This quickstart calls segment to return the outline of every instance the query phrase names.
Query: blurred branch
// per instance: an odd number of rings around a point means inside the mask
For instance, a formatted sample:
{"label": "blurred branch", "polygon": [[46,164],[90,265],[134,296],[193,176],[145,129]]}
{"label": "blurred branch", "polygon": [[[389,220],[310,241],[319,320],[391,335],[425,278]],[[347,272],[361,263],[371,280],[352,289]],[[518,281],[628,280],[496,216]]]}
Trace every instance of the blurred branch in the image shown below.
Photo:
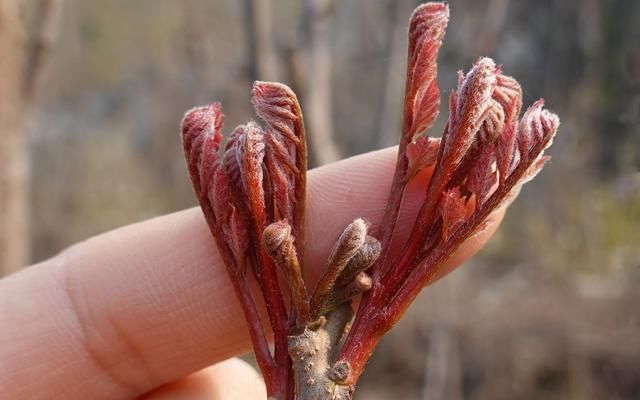
{"label": "blurred branch", "polygon": [[442,329],[434,329],[430,335],[429,346],[426,359],[425,378],[423,396],[423,400],[443,400],[446,398],[447,362],[447,355],[449,343],[449,336],[447,332]]}

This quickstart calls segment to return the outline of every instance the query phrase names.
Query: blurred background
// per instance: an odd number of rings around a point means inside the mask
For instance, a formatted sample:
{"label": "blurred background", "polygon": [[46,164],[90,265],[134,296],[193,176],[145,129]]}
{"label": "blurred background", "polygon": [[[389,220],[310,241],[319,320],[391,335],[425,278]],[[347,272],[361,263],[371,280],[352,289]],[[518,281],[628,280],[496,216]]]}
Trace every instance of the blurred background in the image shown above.
{"label": "blurred background", "polygon": [[[0,0],[0,271],[4,274],[51,256],[75,242],[108,229],[195,205],[176,129],[185,109],[217,99],[224,103],[229,127],[253,117],[248,96],[253,79],[284,81],[299,93],[309,131],[311,164],[315,166],[396,143],[401,112],[406,48],[406,25],[416,0],[182,0],[93,0]],[[478,257],[422,294],[396,329],[384,340],[367,368],[358,392],[359,399],[640,399],[640,58],[640,2],[629,0],[452,1],[450,26],[440,56],[438,79],[444,94],[456,85],[456,71],[468,68],[479,55],[491,56],[523,84],[525,107],[541,96],[562,119],[561,130],[551,151],[554,160],[521,194],[494,238]],[[442,132],[443,115],[433,132]]]}

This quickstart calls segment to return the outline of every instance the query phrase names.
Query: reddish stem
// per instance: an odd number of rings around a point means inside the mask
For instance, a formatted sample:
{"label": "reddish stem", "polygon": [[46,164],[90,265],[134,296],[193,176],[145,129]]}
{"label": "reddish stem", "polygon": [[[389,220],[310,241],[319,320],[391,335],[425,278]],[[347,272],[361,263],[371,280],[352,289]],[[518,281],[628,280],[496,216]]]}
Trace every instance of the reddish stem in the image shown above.
{"label": "reddish stem", "polygon": [[304,123],[301,110],[297,100],[294,102],[295,114],[300,117],[294,123],[295,132],[298,133],[299,144],[296,147],[296,166],[298,170],[297,179],[295,183],[295,209],[293,214],[294,218],[292,226],[292,231],[295,241],[296,252],[301,263],[304,261],[305,235],[305,228],[306,185],[307,165],[307,154],[305,132]]}
{"label": "reddish stem", "polygon": [[[374,306],[370,303],[383,287],[380,282],[388,257],[392,238],[393,238],[407,182],[406,177],[409,163],[406,154],[407,147],[417,133],[414,124],[414,119],[416,112],[413,104],[419,89],[429,90],[436,77],[435,61],[440,45],[439,35],[429,36],[427,30],[417,30],[418,12],[444,13],[448,20],[448,6],[427,4],[415,11],[410,22],[409,35],[408,59],[405,84],[403,122],[395,171],[386,208],[380,226],[378,234],[382,250],[380,257],[370,269],[373,284],[371,290],[363,294],[353,327],[346,339],[343,348],[359,347],[362,338],[356,338],[354,334],[355,328],[362,325],[362,321],[368,318],[368,310]],[[416,78],[421,79],[418,83],[413,79],[417,68],[425,68],[427,64],[415,65],[421,51],[425,51],[430,57],[421,61],[433,63],[433,69],[429,75]],[[426,130],[431,125],[432,121],[419,128]],[[443,36],[446,22],[440,28]],[[433,119],[437,114],[437,107],[434,111]],[[366,360],[370,356],[367,352]]]}
{"label": "reddish stem", "polygon": [[466,239],[470,237],[494,210],[499,203],[507,196],[520,179],[529,165],[525,165],[518,168],[492,196],[454,233],[450,239],[435,248],[434,251],[420,256],[416,266],[402,283],[401,287],[396,290],[396,294],[386,308],[386,312],[401,315],[416,297],[427,282],[431,280],[431,275],[435,273],[438,269],[457,249]]}
{"label": "reddish stem", "polygon": [[370,306],[363,310],[358,310],[358,316],[353,323],[346,341],[343,346],[337,359],[335,365],[345,360],[349,366],[349,373],[346,380],[340,384],[355,386],[366,364],[378,343],[386,331],[385,326],[389,326],[388,322],[383,321],[381,311],[384,306],[377,304],[376,300],[370,300]]}
{"label": "reddish stem", "polygon": [[247,325],[254,350],[257,363],[263,373],[266,387],[269,393],[274,393],[279,385],[277,377],[277,366],[270,352],[268,343],[265,335],[265,331],[252,294],[247,282],[246,277],[241,271],[245,270],[236,264],[230,250],[223,239],[223,235],[215,221],[213,212],[204,195],[200,195],[199,198],[204,215],[222,258],[246,319]]}
{"label": "reddish stem", "polygon": [[[284,301],[281,295],[274,264],[268,255],[261,249],[259,253],[260,264],[263,275],[262,284],[262,290],[274,337],[274,359],[277,366],[277,377],[279,392],[283,395],[286,391],[291,374],[291,362],[288,354],[287,341],[287,323],[288,319]],[[279,399],[285,397],[275,397]]]}
{"label": "reddish stem", "polygon": [[[373,283],[371,289],[362,295],[359,307],[356,313],[352,327],[347,336],[339,355],[338,360],[349,360],[349,363],[363,363],[362,368],[370,356],[370,352],[356,350],[360,348],[374,348],[379,338],[368,337],[358,328],[372,324],[370,312],[377,308],[371,302],[377,292],[383,288],[380,284],[380,279],[387,257],[400,210],[406,184],[405,178],[408,167],[408,160],[406,156],[406,148],[412,138],[407,133],[410,127],[408,111],[405,104],[405,115],[402,134],[399,146],[395,172],[385,212],[381,222],[378,235],[380,239],[382,251],[380,256],[370,270]],[[358,371],[353,366],[351,370]],[[408,101],[405,95],[405,103]],[[405,91],[410,90],[405,87]]]}

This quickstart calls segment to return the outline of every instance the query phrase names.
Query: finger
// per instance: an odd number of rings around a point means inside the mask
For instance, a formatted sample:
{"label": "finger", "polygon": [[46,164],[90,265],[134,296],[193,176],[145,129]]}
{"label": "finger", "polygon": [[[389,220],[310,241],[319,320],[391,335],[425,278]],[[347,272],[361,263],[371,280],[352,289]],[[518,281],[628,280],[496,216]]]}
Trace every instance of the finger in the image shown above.
{"label": "finger", "polygon": [[[375,166],[363,163],[360,168],[355,167],[346,169],[339,163],[334,163],[314,171],[319,183],[309,188],[309,193],[311,208],[307,213],[308,226],[313,230],[306,235],[311,239],[318,237],[326,240],[307,240],[306,265],[312,267],[308,274],[314,282],[323,269],[325,260],[335,240],[345,227],[346,223],[351,222],[356,216],[363,217],[371,224],[371,232],[376,232],[385,211],[386,203],[389,193],[383,189],[391,186],[391,172],[378,176],[367,169]],[[426,196],[425,190],[431,177],[432,169],[425,171],[411,181],[406,190],[402,208],[394,234],[394,248],[391,252],[391,256],[398,255],[410,234],[419,208]],[[498,227],[504,215],[505,209],[500,209],[489,217],[485,228],[478,234],[468,240],[447,260],[442,268],[431,278],[430,283],[434,282],[449,273],[480,250]],[[384,150],[379,152],[379,162],[384,165],[395,164],[396,154]],[[325,223],[335,219],[348,222],[341,224]],[[359,163],[359,157],[355,157],[344,162],[353,160],[355,165]],[[364,191],[360,184],[368,185]],[[343,178],[341,183],[339,177]]]}
{"label": "finger", "polygon": [[199,400],[203,399],[216,400],[263,400],[267,397],[264,383],[261,377],[255,369],[245,362],[236,358],[232,358],[163,386],[140,398],[140,400]]}
{"label": "finger", "polygon": [[[0,282],[0,386],[16,398],[60,397],[105,399],[133,397],[211,364],[248,350],[250,343],[241,311],[200,211],[191,209],[115,230],[74,246],[57,257]],[[309,173],[308,198],[307,269],[319,269],[338,233],[356,217],[363,216],[376,225],[384,211],[395,160],[395,149],[388,149],[352,158]],[[414,188],[409,191],[399,227],[400,233],[409,231],[410,215],[418,209],[421,190]],[[487,233],[472,239],[461,252],[465,255],[486,241]]]}

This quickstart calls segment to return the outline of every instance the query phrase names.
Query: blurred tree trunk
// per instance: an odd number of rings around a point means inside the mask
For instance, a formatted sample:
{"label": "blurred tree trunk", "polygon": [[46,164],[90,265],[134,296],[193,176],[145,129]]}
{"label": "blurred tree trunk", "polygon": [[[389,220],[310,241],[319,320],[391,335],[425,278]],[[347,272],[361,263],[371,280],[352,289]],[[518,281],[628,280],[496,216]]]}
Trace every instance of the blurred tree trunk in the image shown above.
{"label": "blurred tree trunk", "polygon": [[429,349],[426,355],[426,360],[422,400],[457,400],[463,398],[461,389],[460,374],[459,355],[456,340],[447,327],[435,327],[429,336]]}
{"label": "blurred tree trunk", "polygon": [[260,80],[275,81],[279,80],[278,66],[277,64],[275,47],[272,34],[272,8],[271,0],[243,0],[243,12],[245,21],[248,58],[247,73],[250,81]]}
{"label": "blurred tree trunk", "polygon": [[42,70],[43,63],[55,32],[55,27],[60,8],[59,0],[42,0],[26,4],[17,0],[0,0],[0,99],[0,127],[2,131],[0,135],[0,276],[6,275],[28,264],[29,244],[28,192],[29,185],[28,172],[28,141],[24,131],[23,120],[28,106],[34,95]]}
{"label": "blurred tree trunk", "polygon": [[401,128],[402,109],[404,100],[404,79],[406,66],[407,30],[406,22],[412,10],[415,5],[413,1],[405,0],[392,0],[387,4],[386,23],[386,32],[385,55],[383,59],[388,60],[386,68],[382,94],[378,100],[376,143],[376,147],[385,147],[397,144]]}
{"label": "blurred tree trunk", "polygon": [[477,38],[477,54],[486,55],[494,54],[497,44],[497,38],[504,26],[509,4],[509,0],[490,0],[486,9],[484,17],[484,21],[479,38]]}
{"label": "blurred tree trunk", "polygon": [[25,140],[20,131],[20,112],[22,105],[21,83],[22,79],[22,57],[25,46],[24,30],[19,18],[18,0],[0,0],[0,99],[0,126],[2,130],[0,140],[0,274],[5,275],[14,271],[26,263],[27,256],[26,196],[26,157]]}
{"label": "blurred tree trunk", "polygon": [[303,108],[310,146],[310,152],[315,164],[321,165],[335,161],[340,158],[340,152],[335,142],[333,130],[332,75],[331,41],[331,21],[333,14],[334,0],[306,0],[303,5],[302,26],[304,40],[303,47],[307,53],[305,57],[304,78],[304,101],[307,108]]}

